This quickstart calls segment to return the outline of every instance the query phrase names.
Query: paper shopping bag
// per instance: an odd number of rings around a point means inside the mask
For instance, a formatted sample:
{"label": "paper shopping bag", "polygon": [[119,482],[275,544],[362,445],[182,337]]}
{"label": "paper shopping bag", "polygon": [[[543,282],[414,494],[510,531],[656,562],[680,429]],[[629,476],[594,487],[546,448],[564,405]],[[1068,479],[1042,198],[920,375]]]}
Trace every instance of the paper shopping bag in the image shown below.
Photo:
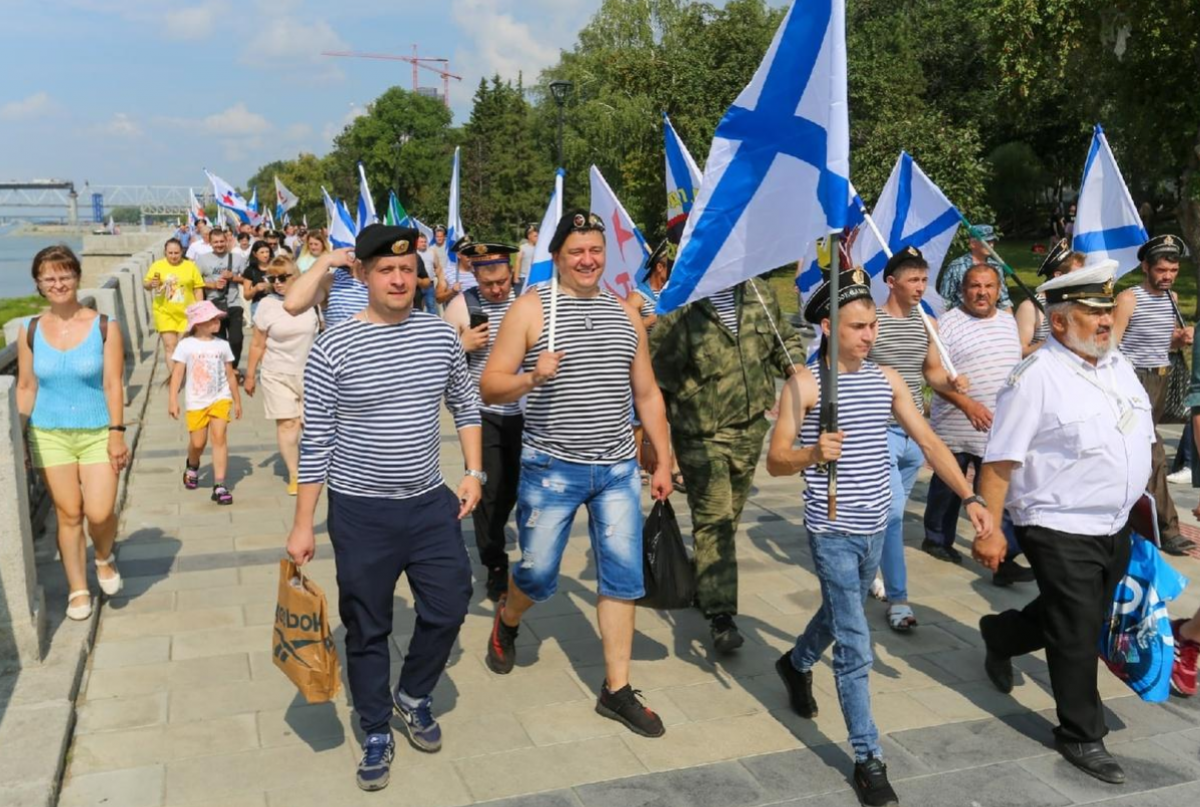
{"label": "paper shopping bag", "polygon": [[280,573],[277,604],[272,641],[273,661],[296,686],[309,704],[328,702],[337,694],[340,688],[340,663],[329,627],[325,594],[318,585],[303,575],[291,560],[285,559],[280,561]]}

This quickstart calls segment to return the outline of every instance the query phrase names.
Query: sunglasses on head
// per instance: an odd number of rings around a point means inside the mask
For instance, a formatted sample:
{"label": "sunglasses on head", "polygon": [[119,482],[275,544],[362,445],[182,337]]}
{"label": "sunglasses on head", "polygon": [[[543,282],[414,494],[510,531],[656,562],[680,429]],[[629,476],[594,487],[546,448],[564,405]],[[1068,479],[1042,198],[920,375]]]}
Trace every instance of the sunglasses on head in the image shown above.
{"label": "sunglasses on head", "polygon": [[271,282],[282,282],[287,280],[292,277],[292,273],[282,273],[278,274],[273,274],[268,276]]}

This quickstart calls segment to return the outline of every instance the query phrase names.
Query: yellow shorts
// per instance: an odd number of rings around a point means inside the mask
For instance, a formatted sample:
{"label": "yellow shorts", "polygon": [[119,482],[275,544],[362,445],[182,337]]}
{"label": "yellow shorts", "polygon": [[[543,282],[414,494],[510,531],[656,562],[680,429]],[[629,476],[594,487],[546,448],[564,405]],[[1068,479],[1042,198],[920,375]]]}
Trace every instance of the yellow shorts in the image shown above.
{"label": "yellow shorts", "polygon": [[206,429],[211,419],[219,419],[229,422],[232,402],[227,399],[218,401],[203,409],[195,410],[187,410],[186,415],[188,431],[193,432]]}
{"label": "yellow shorts", "polygon": [[31,456],[34,467],[43,468],[74,464],[84,465],[109,463],[108,448],[109,430],[105,427],[90,429],[42,429],[31,427],[28,439]]}

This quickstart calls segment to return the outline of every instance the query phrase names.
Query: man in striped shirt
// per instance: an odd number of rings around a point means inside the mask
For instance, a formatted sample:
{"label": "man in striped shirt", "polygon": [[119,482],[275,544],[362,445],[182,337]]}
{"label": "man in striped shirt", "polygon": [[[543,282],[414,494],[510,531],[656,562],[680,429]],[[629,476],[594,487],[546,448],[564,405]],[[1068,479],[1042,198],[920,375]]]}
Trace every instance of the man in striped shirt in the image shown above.
{"label": "man in striped shirt", "polygon": [[[889,507],[887,426],[892,417],[917,442],[936,474],[967,500],[967,511],[981,539],[990,536],[993,521],[984,503],[972,493],[952,454],[929,427],[903,379],[892,368],[882,368],[867,359],[877,334],[876,311],[864,273],[857,269],[840,275],[837,357],[829,357],[831,297],[828,282],[813,292],[805,309],[806,320],[818,324],[823,336],[816,375],[805,366],[786,382],[780,403],[780,414],[770,441],[766,468],[772,476],[805,475],[805,521],[823,602],[792,650],[784,653],[774,666],[786,686],[793,711],[809,719],[819,714],[812,687],[812,669],[826,650],[834,643],[833,667],[839,699],[855,758],[853,784],[863,803],[875,807],[899,803],[889,782],[871,709],[868,676],[873,662],[869,627],[863,605],[880,562]],[[821,431],[822,386],[837,372],[837,432]],[[836,491],[831,491],[830,462],[837,462]],[[794,447],[798,433],[803,447]]]}
{"label": "man in striped shirt", "polygon": [[[974,468],[977,485],[997,397],[1011,371],[1023,358],[1015,317],[997,307],[1002,272],[989,264],[976,264],[963,276],[962,304],[940,318],[939,331],[952,364],[971,379],[970,395],[951,390],[940,391],[934,400],[931,419],[933,429],[951,450],[960,469]],[[962,498],[949,486],[935,477],[930,484],[924,517],[925,539],[921,549],[940,559],[961,564],[961,555],[954,547]],[[1010,543],[1009,554],[993,576],[993,582],[1001,586],[1034,581],[1031,570],[1016,563],[1015,558],[1019,551],[1010,525],[1002,525]]]}
{"label": "man in striped shirt", "polygon": [[1167,481],[1166,457],[1162,439],[1157,429],[1165,414],[1171,365],[1170,353],[1192,345],[1193,327],[1185,327],[1179,314],[1173,285],[1178,276],[1183,242],[1176,236],[1167,234],[1150,239],[1138,252],[1143,278],[1141,283],[1120,293],[1113,314],[1113,340],[1132,365],[1151,402],[1157,438],[1152,448],[1152,472],[1148,488],[1155,500],[1163,550],[1174,555],[1185,555],[1194,545],[1181,535],[1176,510]]}
{"label": "man in striped shirt", "polygon": [[[964,393],[969,389],[968,375],[961,374],[950,380],[926,327],[920,307],[928,282],[928,265],[919,248],[909,245],[896,252],[888,261],[881,273],[890,293],[883,306],[877,309],[878,335],[869,356],[870,361],[894,369],[905,383],[918,410],[924,412],[924,385],[927,381],[935,391],[953,391]],[[899,632],[907,631],[918,623],[908,602],[907,571],[904,556],[903,526],[906,506],[918,473],[924,464],[924,456],[916,442],[893,418],[888,424],[889,480],[891,500],[881,565],[888,605],[887,614],[890,627]]]}
{"label": "man in striped shirt", "polygon": [[[483,481],[478,400],[458,335],[450,324],[412,308],[417,286],[416,229],[369,225],[355,239],[356,270],[367,284],[367,308],[317,338],[307,361],[297,507],[286,551],[299,566],[311,560],[315,551],[314,518],[322,487],[329,487],[328,526],[337,572],[339,614],[346,629],[347,678],[366,741],[357,781],[364,791],[386,788],[394,749],[389,721],[394,710],[416,749],[433,753],[441,748],[441,731],[432,714],[432,692],[445,667],[467,611],[471,594],[471,570],[459,524],[478,504]],[[416,602],[417,620],[395,691],[389,692],[390,651],[395,589],[401,573],[407,575]],[[455,419],[467,471],[456,491],[449,490],[440,471],[440,409],[443,399]]]}
{"label": "man in striped shirt", "polygon": [[518,530],[522,558],[511,574],[507,595],[497,608],[486,656],[487,667],[499,674],[510,674],[516,661],[515,642],[522,615],[536,603],[547,601],[556,591],[561,560],[577,510],[586,505],[599,594],[597,609],[606,673],[595,710],[645,737],[660,737],[665,731],[661,719],[640,702],[629,681],[636,600],[644,595],[640,479],[630,413],[634,407],[658,457],[664,458],[652,472],[651,495],[664,501],[672,491],[665,407],[654,377],[640,314],[600,287],[605,265],[604,220],[583,210],[564,214],[549,245],[559,279],[557,293],[549,283],[517,299],[504,319],[480,384],[485,404],[496,405],[527,398],[518,500]]}
{"label": "man in striped shirt", "polygon": [[[523,421],[520,402],[481,405],[483,468],[488,478],[473,518],[476,542],[481,562],[487,570],[486,592],[488,599],[496,603],[508,587],[509,561],[506,551],[505,525],[517,501]],[[454,297],[447,306],[443,317],[457,329],[465,351],[473,383],[478,386],[502,320],[521,292],[509,256],[518,250],[514,247],[495,243],[466,243],[459,249],[468,253],[478,285]],[[460,263],[468,259],[467,255],[459,254]]]}

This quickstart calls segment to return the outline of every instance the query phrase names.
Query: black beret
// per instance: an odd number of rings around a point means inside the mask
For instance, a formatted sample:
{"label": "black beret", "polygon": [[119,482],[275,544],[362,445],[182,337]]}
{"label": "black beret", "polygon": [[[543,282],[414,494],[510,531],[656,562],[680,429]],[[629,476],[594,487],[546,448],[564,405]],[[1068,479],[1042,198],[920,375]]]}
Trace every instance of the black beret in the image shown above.
{"label": "black beret", "polygon": [[414,254],[416,250],[416,241],[419,234],[415,228],[371,224],[361,230],[355,241],[355,257],[361,261],[376,257],[387,256],[398,256]]}
{"label": "black beret", "polygon": [[558,252],[562,247],[567,237],[573,232],[580,232],[595,231],[603,233],[605,229],[603,221],[598,215],[582,209],[578,209],[567,212],[560,218],[554,234],[550,242],[548,251],[553,254]]}
{"label": "black beret", "polygon": [[1177,263],[1186,251],[1186,244],[1179,236],[1164,234],[1152,238],[1142,245],[1137,254],[1139,261],[1146,261],[1151,263],[1163,258]]}
{"label": "black beret", "polygon": [[480,268],[501,263],[509,264],[509,255],[519,251],[519,247],[492,242],[472,242],[463,247],[456,243],[455,251],[460,255],[464,255],[470,259],[472,268]]}
{"label": "black beret", "polygon": [[911,244],[902,248],[892,255],[888,260],[884,267],[882,275],[884,279],[890,277],[901,265],[911,262],[927,268],[929,267],[921,251],[916,247]]}
{"label": "black beret", "polygon": [[1073,253],[1069,242],[1065,239],[1060,239],[1049,251],[1046,257],[1039,268],[1037,273],[1040,277],[1049,278],[1058,270],[1065,259]]}
{"label": "black beret", "polygon": [[[839,275],[839,309],[849,303],[858,300],[872,300],[871,286],[865,272],[860,268],[841,271]],[[828,317],[830,313],[830,285],[827,279],[812,293],[804,309],[805,321],[815,324]]]}
{"label": "black beret", "polygon": [[647,267],[652,271],[656,264],[661,262],[666,264],[669,270],[672,267],[677,255],[678,246],[668,238],[660,242],[650,255],[647,261]]}

